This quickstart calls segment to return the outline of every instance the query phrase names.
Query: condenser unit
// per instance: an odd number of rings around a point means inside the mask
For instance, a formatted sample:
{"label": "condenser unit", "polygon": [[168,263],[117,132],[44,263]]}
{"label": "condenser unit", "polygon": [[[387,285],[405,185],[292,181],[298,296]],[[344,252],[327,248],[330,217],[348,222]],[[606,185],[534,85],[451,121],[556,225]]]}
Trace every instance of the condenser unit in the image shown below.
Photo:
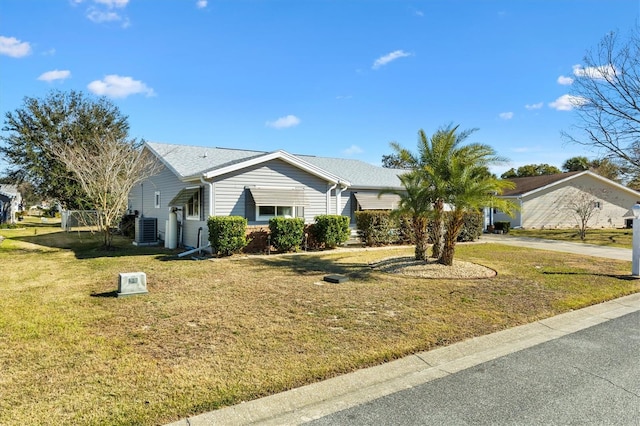
{"label": "condenser unit", "polygon": [[145,218],[138,218],[135,223],[135,239],[134,244],[139,245],[145,244],[146,245],[150,245],[157,244],[158,240],[157,239],[157,218]]}

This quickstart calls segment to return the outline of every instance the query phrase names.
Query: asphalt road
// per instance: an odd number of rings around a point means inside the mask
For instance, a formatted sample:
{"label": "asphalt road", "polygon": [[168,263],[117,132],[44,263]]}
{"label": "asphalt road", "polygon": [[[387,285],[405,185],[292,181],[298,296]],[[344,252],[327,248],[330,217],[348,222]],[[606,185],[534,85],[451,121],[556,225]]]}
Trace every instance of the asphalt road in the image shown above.
{"label": "asphalt road", "polygon": [[581,331],[490,361],[431,382],[386,396],[324,417],[310,423],[315,426],[328,425],[517,425],[561,424],[566,425],[640,425],[640,312],[635,312]]}

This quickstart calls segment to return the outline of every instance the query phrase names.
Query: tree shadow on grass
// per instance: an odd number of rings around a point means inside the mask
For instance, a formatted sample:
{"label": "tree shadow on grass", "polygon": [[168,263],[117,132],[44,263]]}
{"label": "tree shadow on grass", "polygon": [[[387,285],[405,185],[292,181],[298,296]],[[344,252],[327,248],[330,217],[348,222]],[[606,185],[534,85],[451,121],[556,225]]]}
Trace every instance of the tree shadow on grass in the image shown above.
{"label": "tree shadow on grass", "polygon": [[541,273],[544,275],[574,275],[591,276],[606,277],[611,278],[628,281],[632,281],[640,279],[640,278],[629,274],[603,274],[599,273],[579,272],[554,272],[546,271]]}
{"label": "tree shadow on grass", "polygon": [[176,255],[179,251],[166,249],[162,246],[136,246],[132,244],[132,240],[126,237],[119,235],[115,235],[113,241],[113,245],[110,249],[103,246],[103,239],[101,234],[89,231],[78,231],[66,232],[62,230],[55,232],[38,233],[37,227],[33,229],[35,234],[11,237],[12,240],[24,242],[41,246],[72,251],[77,259],[88,259],[108,257],[140,256],[149,255],[168,256],[170,257]]}
{"label": "tree shadow on grass", "polygon": [[347,256],[327,256],[312,254],[301,254],[299,255],[281,255],[258,257],[254,258],[254,261],[261,265],[268,267],[275,267],[290,270],[296,274],[301,275],[315,275],[320,274],[333,275],[337,274],[346,276],[352,279],[365,279],[371,276],[372,270],[369,265],[365,263],[347,262],[340,262]]}

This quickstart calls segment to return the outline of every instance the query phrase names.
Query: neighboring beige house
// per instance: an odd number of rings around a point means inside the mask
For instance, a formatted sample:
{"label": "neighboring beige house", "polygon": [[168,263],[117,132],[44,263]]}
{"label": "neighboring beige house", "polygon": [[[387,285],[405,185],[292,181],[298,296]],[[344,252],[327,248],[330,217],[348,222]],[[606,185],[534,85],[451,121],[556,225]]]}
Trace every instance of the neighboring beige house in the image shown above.
{"label": "neighboring beige house", "polygon": [[575,208],[593,206],[593,212],[588,222],[589,228],[616,228],[629,227],[632,217],[631,207],[640,200],[640,193],[590,171],[581,171],[549,175],[508,179],[517,185],[514,189],[505,191],[500,197],[512,200],[520,209],[513,218],[499,211],[493,210],[490,214],[490,221],[509,221],[512,228],[569,228],[578,226]]}

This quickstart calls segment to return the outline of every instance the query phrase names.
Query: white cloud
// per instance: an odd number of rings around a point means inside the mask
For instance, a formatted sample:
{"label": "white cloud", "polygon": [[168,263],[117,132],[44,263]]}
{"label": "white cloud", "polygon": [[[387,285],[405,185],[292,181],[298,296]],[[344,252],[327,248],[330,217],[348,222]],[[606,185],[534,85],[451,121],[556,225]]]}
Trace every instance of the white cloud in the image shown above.
{"label": "white cloud", "polygon": [[301,120],[297,117],[293,115],[286,115],[288,116],[281,117],[274,121],[268,121],[265,123],[267,127],[271,127],[276,129],[280,129],[294,127],[300,124]]}
{"label": "white cloud", "polygon": [[68,78],[71,76],[71,72],[68,70],[59,70],[55,70],[49,71],[42,74],[38,77],[38,80],[50,82],[57,80],[63,80]]}
{"label": "white cloud", "polygon": [[198,0],[196,3],[196,7],[200,9],[205,8],[207,7],[208,1],[206,0]]}
{"label": "white cloud", "polygon": [[[114,10],[117,9],[124,9],[128,4],[130,0],[92,0],[97,5],[88,7],[86,14],[87,18],[93,22],[97,23],[120,22],[122,27],[126,28],[130,26],[130,22],[129,18]],[[77,4],[81,2],[81,0],[74,0]]]}
{"label": "white cloud", "polygon": [[400,58],[405,57],[411,56],[411,53],[404,52],[403,50],[396,50],[375,60],[372,66],[372,69],[377,69],[391,62]]}
{"label": "white cloud", "polygon": [[56,54],[56,49],[54,48],[52,48],[46,51],[42,52],[42,55],[47,56],[52,56]]}
{"label": "white cloud", "polygon": [[8,37],[0,36],[0,55],[5,55],[16,58],[27,56],[31,53],[31,45],[27,42],[22,42],[14,37]]}
{"label": "white cloud", "polygon": [[364,152],[363,149],[356,145],[351,145],[350,147],[342,151],[344,155],[352,155],[362,153]]}
{"label": "white cloud", "polygon": [[541,109],[543,106],[543,102],[538,102],[540,103],[530,104],[526,104],[525,107],[528,110],[534,110]]}
{"label": "white cloud", "polygon": [[94,0],[95,3],[102,4],[108,7],[109,8],[122,8],[126,7],[129,1],[130,0]]}
{"label": "white cloud", "polygon": [[566,94],[558,98],[553,102],[549,103],[549,107],[550,107],[559,111],[570,111],[577,107],[584,105],[588,102],[585,98],[580,97]]}
{"label": "white cloud", "polygon": [[93,22],[98,23],[120,21],[123,19],[118,13],[110,11],[103,11],[95,9],[90,9],[87,14],[87,18]]}
{"label": "white cloud", "polygon": [[574,80],[573,78],[561,75],[561,76],[558,77],[557,82],[558,84],[563,85],[570,85],[572,84]]}
{"label": "white cloud", "polygon": [[90,91],[101,96],[108,96],[114,98],[124,98],[134,94],[143,94],[147,96],[155,96],[155,93],[153,89],[148,87],[142,82],[128,77],[116,75],[108,75],[102,80],[97,80],[93,81],[87,86]]}
{"label": "white cloud", "polygon": [[504,120],[509,120],[513,118],[514,114],[513,112],[504,112],[499,114],[499,117]]}
{"label": "white cloud", "polygon": [[584,68],[579,64],[573,66],[573,72],[576,77],[586,77],[594,79],[598,79],[613,78],[616,72],[615,66],[609,64],[596,67],[588,67]]}

